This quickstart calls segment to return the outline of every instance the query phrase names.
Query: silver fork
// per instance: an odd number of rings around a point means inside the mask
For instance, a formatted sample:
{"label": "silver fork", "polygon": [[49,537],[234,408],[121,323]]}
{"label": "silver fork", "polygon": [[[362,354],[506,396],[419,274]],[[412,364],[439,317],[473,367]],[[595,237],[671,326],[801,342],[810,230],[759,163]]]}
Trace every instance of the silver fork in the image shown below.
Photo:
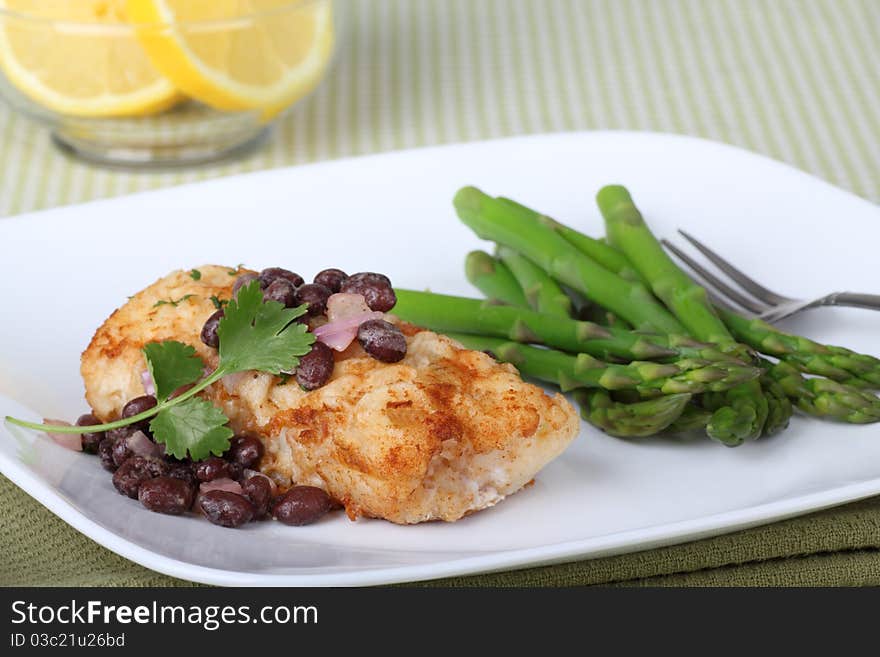
{"label": "silver fork", "polygon": [[771,323],[777,322],[805,310],[822,306],[845,306],[876,310],[880,310],[880,295],[845,292],[833,292],[811,300],[793,299],[779,294],[768,289],[755,281],[685,231],[679,230],[680,234],[742,289],[736,289],[667,240],[660,240],[667,249],[699,275],[704,285],[710,292],[713,302],[723,305],[736,311],[760,318]]}

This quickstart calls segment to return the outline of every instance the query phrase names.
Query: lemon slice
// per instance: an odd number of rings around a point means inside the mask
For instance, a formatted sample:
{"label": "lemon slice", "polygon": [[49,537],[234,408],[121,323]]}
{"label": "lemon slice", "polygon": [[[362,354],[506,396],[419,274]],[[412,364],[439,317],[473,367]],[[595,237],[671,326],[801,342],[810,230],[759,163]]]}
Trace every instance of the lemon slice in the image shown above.
{"label": "lemon slice", "polygon": [[66,115],[95,117],[148,115],[166,109],[181,99],[173,85],[158,72],[144,52],[133,30],[126,27],[125,0],[78,0],[74,3],[55,0],[0,0],[0,8],[13,13],[0,17],[0,65],[11,83],[37,104]]}
{"label": "lemon slice", "polygon": [[128,14],[143,27],[138,31],[141,41],[156,67],[184,93],[219,110],[262,110],[265,116],[270,116],[308,93],[316,86],[330,59],[334,39],[331,3],[327,0],[307,0],[297,3],[290,0],[127,0]]}

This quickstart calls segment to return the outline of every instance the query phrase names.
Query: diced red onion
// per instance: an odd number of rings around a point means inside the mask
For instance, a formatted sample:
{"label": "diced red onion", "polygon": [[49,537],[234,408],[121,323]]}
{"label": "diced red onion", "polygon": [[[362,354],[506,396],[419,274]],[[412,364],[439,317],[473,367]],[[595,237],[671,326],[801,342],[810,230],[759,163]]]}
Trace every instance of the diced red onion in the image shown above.
{"label": "diced red onion", "polygon": [[356,337],[358,328],[362,323],[372,319],[380,319],[384,317],[384,313],[377,311],[369,311],[342,319],[338,319],[316,328],[313,332],[317,339],[338,352],[344,351]]}
{"label": "diced red onion", "polygon": [[316,333],[317,340],[325,344],[332,349],[341,352],[348,348],[355,338],[357,334],[357,326],[340,331],[332,332],[332,331]]}
{"label": "diced red onion", "polygon": [[165,454],[165,450],[164,445],[155,443],[149,439],[147,435],[141,431],[136,431],[126,439],[126,446],[135,454],[143,457],[152,458],[159,458]]}
{"label": "diced red onion", "polygon": [[[73,451],[82,451],[82,439],[81,434],[74,434],[46,432],[46,435],[57,444]],[[69,427],[74,425],[69,422],[55,419],[45,418],[44,423],[49,425]]]}
{"label": "diced red onion", "polygon": [[272,494],[274,495],[277,490],[277,486],[275,482],[272,478],[265,474],[261,472],[254,470],[249,469],[245,469],[243,472],[245,480],[249,479],[253,477],[263,477],[269,482]]}
{"label": "diced red onion", "polygon": [[244,493],[241,486],[238,482],[228,478],[219,478],[207,482],[201,483],[199,489],[200,494],[204,494],[216,490],[220,490],[240,494]]}
{"label": "diced red onion", "polygon": [[145,394],[150,395],[156,395],[156,389],[151,375],[148,370],[144,370],[141,374],[141,379],[144,388]]}
{"label": "diced red onion", "polygon": [[214,490],[220,490],[235,493],[241,495],[243,494],[243,490],[238,482],[228,478],[220,478],[200,484],[193,506],[193,510],[201,514],[202,512],[200,503],[202,495]]}

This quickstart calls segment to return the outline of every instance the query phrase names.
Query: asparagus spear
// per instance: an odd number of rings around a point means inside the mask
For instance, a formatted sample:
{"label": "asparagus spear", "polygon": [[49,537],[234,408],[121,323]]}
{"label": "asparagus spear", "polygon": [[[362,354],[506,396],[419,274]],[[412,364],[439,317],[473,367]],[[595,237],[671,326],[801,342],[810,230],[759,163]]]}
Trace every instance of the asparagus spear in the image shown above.
{"label": "asparagus spear", "polygon": [[820,344],[806,338],[786,333],[759,319],[747,319],[729,310],[719,309],[719,314],[735,338],[757,350],[784,360],[803,372],[826,377],[838,381],[866,387],[880,387],[880,359],[840,347]]}
{"label": "asparagus spear", "polygon": [[691,400],[676,419],[666,427],[665,433],[683,433],[705,429],[711,417],[712,412]]}
{"label": "asparagus spear", "polygon": [[479,236],[516,250],[542,268],[556,280],[569,286],[618,315],[638,329],[671,334],[684,334],[683,326],[641,285],[618,276],[582,253],[554,231],[523,216],[508,204],[488,196],[474,187],[465,187],[456,194],[454,204],[459,217]]}
{"label": "asparagus spear", "polygon": [[[760,410],[767,416],[761,431],[761,436],[772,436],[786,428],[794,411],[791,402],[780,385],[765,374],[760,380],[761,390],[766,401],[766,410]],[[704,407],[716,411],[727,406],[731,401],[728,395],[718,392],[705,394],[701,397]]]}
{"label": "asparagus spear", "polygon": [[589,304],[582,308],[578,314],[578,319],[582,321],[590,321],[604,327],[609,327],[618,328],[624,330],[629,330],[629,325],[614,314],[595,304]]}
{"label": "asparagus spear", "polygon": [[705,289],[695,284],[670,258],[648,228],[626,189],[621,186],[613,185],[602,188],[597,195],[597,201],[606,223],[607,234],[612,245],[620,249],[627,259],[648,283],[655,293],[695,337],[715,343],[729,343],[734,341],[724,324],[715,313],[708,299]]}
{"label": "asparagus spear", "polygon": [[561,285],[562,289],[570,299],[572,306],[572,314],[574,318],[583,321],[589,321],[606,327],[610,326],[626,330],[632,330],[632,327],[625,321],[613,313],[590,301],[577,291],[567,286]]}
{"label": "asparagus spear", "polygon": [[581,387],[597,387],[609,390],[634,390],[646,393],[674,394],[724,390],[757,376],[761,371],[731,363],[706,364],[701,361],[683,359],[674,363],[661,363],[637,361],[627,364],[609,364],[583,353],[576,356],[551,349],[529,346],[499,338],[451,333],[447,334],[468,348],[490,352],[498,360],[515,365],[521,373],[536,379],[557,384],[565,392]]}
{"label": "asparagus spear", "polygon": [[761,436],[771,436],[785,429],[788,425],[793,412],[793,406],[781,385],[765,373],[759,380],[768,402],[768,415]]}
{"label": "asparagus spear", "polygon": [[[612,246],[618,247],[656,294],[696,338],[724,345],[736,344],[734,339],[710,304],[705,290],[693,282],[670,258],[648,228],[627,190],[623,186],[613,185],[602,188],[597,195],[597,202],[605,220],[607,233]],[[757,381],[751,381],[726,392],[723,401],[718,404],[706,429],[709,436],[729,446],[741,444],[745,439],[754,439],[760,435],[769,411],[768,403]],[[736,350],[743,357],[748,357],[745,351]]]}
{"label": "asparagus spear", "polygon": [[777,382],[795,406],[802,411],[810,415],[856,424],[871,423],[880,421],[880,398],[868,392],[824,378],[805,378],[794,366],[782,361],[768,366],[767,375]]}
{"label": "asparagus spear", "polygon": [[498,197],[499,201],[503,202],[529,220],[540,223],[553,230],[581,252],[608,270],[618,274],[629,280],[640,281],[639,275],[631,266],[624,255],[612,247],[600,241],[579,232],[551,218],[508,198]]}
{"label": "asparagus spear", "polygon": [[484,294],[491,301],[495,301],[512,305],[527,307],[528,303],[519,284],[506,265],[485,252],[477,250],[467,254],[465,261],[465,270],[468,281]]}
{"label": "asparagus spear", "polygon": [[653,335],[647,336],[639,333],[577,320],[541,314],[525,308],[490,304],[482,300],[396,288],[397,302],[393,311],[395,315],[414,324],[442,332],[479,334],[521,342],[538,343],[575,353],[586,353],[602,359],[649,360],[680,358],[698,359],[707,362],[725,362],[747,367],[711,345],[682,336]]}
{"label": "asparagus spear", "polygon": [[649,400],[632,403],[622,403],[612,400],[605,390],[580,388],[574,391],[574,395],[581,407],[581,417],[611,435],[621,437],[642,437],[654,435],[664,430],[680,416],[690,400],[690,395],[684,394],[668,395]]}
{"label": "asparagus spear", "polygon": [[545,271],[520,254],[506,247],[500,246],[497,251],[497,255],[501,262],[506,265],[520,286],[530,307],[534,310],[545,314],[571,318],[572,302],[556,281],[551,278]]}

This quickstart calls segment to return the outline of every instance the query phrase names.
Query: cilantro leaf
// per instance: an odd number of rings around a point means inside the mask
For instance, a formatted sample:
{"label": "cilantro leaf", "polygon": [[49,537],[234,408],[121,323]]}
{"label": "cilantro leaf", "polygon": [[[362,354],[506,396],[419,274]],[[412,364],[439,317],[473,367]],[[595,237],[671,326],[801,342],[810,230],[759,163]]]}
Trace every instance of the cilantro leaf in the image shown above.
{"label": "cilantro leaf", "polygon": [[222,300],[216,295],[211,295],[210,300],[214,306],[216,310],[222,310],[229,300]]}
{"label": "cilantro leaf", "polygon": [[315,338],[303,324],[293,322],[306,312],[306,306],[287,308],[275,301],[264,301],[259,282],[255,280],[238,291],[237,297],[228,302],[225,313],[218,326],[220,363],[218,368],[230,373],[236,371],[255,370],[277,374],[295,369],[299,363],[298,357],[308,353]]}
{"label": "cilantro leaf", "polygon": [[150,428],[157,442],[164,444],[167,453],[179,459],[185,458],[187,451],[193,460],[201,460],[212,454],[220,457],[229,447],[229,440],[235,433],[227,426],[228,418],[221,410],[208,401],[193,397],[182,403],[164,408],[151,421]]}
{"label": "cilantro leaf", "polygon": [[200,271],[197,269],[192,269],[190,272],[190,276],[193,280],[197,281],[201,279],[202,275]]}
{"label": "cilantro leaf", "polygon": [[155,385],[157,401],[163,402],[176,390],[182,386],[196,383],[203,376],[204,362],[197,356],[194,347],[175,341],[147,343],[143,348],[150,374]]}

